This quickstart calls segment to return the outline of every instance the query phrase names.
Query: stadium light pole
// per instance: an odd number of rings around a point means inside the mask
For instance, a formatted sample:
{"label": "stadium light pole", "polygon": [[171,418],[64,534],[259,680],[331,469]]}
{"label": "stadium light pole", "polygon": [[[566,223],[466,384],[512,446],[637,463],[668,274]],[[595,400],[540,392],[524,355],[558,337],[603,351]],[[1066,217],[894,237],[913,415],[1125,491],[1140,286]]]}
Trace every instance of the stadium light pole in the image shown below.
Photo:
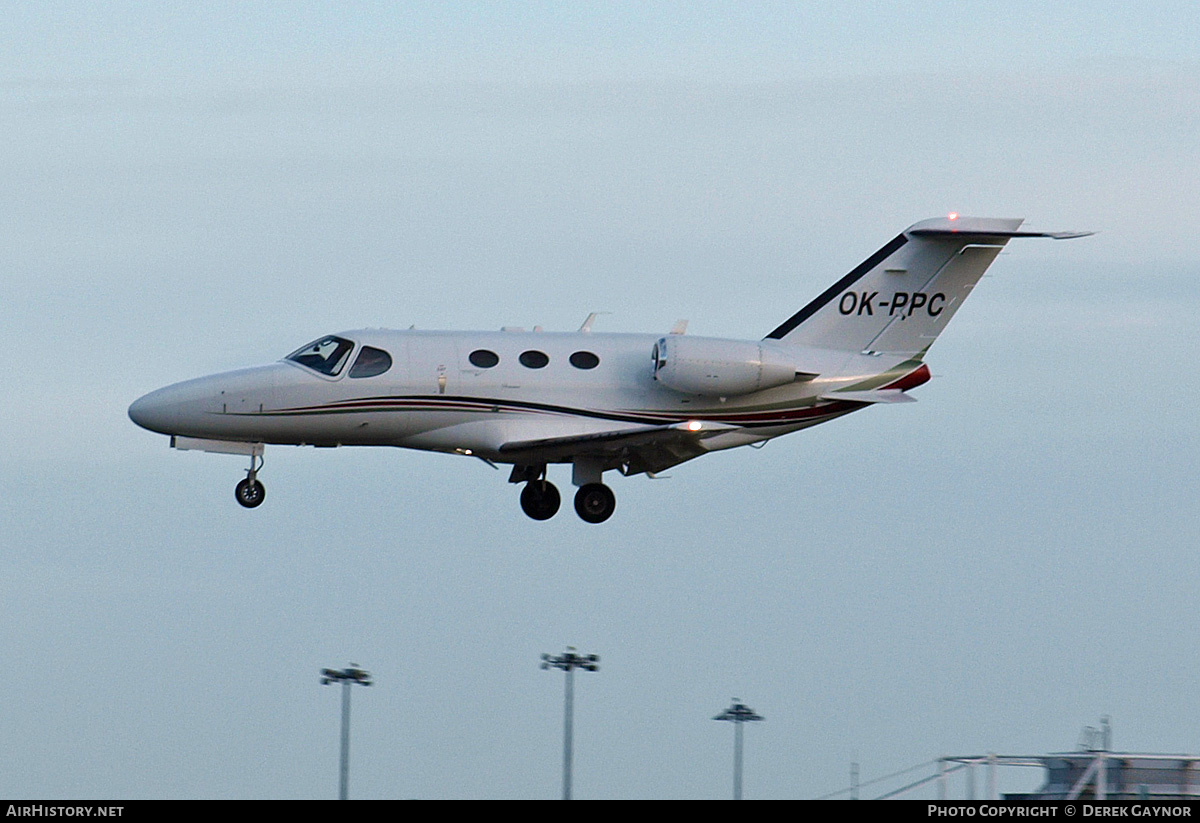
{"label": "stadium light pole", "polygon": [[738,698],[734,698],[731,706],[720,714],[714,717],[713,720],[734,722],[735,728],[734,777],[734,800],[742,800],[743,737],[742,725],[747,722],[765,720],[747,706],[739,702]]}
{"label": "stadium light pole", "polygon": [[355,684],[366,686],[372,685],[369,672],[362,670],[352,663],[349,668],[342,670],[322,669],[321,684],[326,685],[339,682],[343,685],[342,694],[341,740],[340,763],[339,800],[348,800],[349,748],[350,696],[350,687]]}
{"label": "stadium light pole", "polygon": [[577,655],[575,647],[568,647],[565,652],[560,656],[542,655],[541,669],[546,670],[553,668],[562,669],[566,674],[564,706],[564,735],[562,800],[570,800],[572,787],[573,725],[573,673],[576,668],[594,672],[598,670],[599,657],[595,655]]}

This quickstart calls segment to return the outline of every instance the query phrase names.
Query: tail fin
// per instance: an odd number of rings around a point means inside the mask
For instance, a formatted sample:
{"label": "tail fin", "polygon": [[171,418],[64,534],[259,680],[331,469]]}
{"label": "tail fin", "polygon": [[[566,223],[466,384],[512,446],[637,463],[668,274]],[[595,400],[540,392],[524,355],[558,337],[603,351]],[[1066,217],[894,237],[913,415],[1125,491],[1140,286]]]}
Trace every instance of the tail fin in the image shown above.
{"label": "tail fin", "polygon": [[922,221],[904,231],[767,336],[788,343],[854,352],[916,354],[923,352],[935,340],[1008,240],[1014,237],[1052,237],[1058,239],[1082,236],[1087,233],[1043,233],[1018,231],[1023,219],[952,217]]}

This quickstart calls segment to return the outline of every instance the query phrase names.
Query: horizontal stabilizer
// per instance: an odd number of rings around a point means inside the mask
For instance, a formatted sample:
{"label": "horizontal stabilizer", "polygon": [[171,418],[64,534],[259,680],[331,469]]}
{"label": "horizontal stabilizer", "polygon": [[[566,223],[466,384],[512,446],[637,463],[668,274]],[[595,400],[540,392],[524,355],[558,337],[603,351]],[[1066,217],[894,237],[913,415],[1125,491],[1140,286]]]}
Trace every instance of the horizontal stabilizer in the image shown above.
{"label": "horizontal stabilizer", "polygon": [[1060,240],[1065,239],[1073,239],[1093,235],[1093,232],[1075,232],[1071,231],[1061,232],[1003,231],[972,230],[968,228],[964,230],[948,228],[924,228],[911,230],[909,234],[914,236],[951,237],[964,239],[973,238],[1048,238]]}
{"label": "horizontal stabilizer", "polygon": [[916,398],[910,396],[902,389],[879,389],[877,390],[833,392],[820,396],[824,400],[838,400],[867,403],[907,403],[916,402]]}

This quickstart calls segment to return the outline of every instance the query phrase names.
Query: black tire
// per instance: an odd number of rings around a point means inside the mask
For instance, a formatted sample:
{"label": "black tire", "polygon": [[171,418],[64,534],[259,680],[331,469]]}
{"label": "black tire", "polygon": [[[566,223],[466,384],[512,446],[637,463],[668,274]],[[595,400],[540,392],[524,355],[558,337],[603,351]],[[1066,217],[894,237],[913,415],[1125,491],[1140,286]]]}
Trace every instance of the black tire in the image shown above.
{"label": "black tire", "polygon": [[525,484],[520,496],[520,501],[523,511],[532,519],[541,521],[549,519],[555,515],[560,508],[561,498],[557,488],[546,480],[531,480]]}
{"label": "black tire", "polygon": [[580,518],[589,523],[601,523],[608,519],[614,513],[616,505],[615,495],[610,488],[601,483],[590,483],[580,487],[576,494],[574,502],[576,511]]}
{"label": "black tire", "polygon": [[249,508],[254,508],[262,504],[265,498],[265,489],[262,483],[256,480],[252,482],[247,478],[239,482],[235,488],[235,497],[238,503],[244,507]]}

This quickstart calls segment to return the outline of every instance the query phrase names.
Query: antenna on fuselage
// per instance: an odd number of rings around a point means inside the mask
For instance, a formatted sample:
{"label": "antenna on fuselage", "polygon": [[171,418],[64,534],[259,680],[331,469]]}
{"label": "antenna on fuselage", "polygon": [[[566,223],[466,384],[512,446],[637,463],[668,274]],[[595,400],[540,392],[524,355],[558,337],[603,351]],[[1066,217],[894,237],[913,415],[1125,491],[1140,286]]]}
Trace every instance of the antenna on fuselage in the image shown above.
{"label": "antenna on fuselage", "polygon": [[613,312],[591,312],[581,326],[578,332],[589,333],[592,331],[592,326],[595,319],[602,314],[610,314]]}

